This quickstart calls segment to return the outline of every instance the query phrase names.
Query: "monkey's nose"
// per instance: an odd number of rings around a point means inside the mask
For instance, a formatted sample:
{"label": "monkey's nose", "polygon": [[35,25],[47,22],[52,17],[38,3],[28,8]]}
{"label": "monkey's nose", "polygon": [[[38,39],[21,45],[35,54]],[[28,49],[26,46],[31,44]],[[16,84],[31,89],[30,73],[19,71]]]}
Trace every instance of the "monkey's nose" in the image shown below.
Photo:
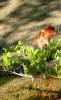
{"label": "monkey's nose", "polygon": [[54,36],[56,33],[57,32],[54,32]]}

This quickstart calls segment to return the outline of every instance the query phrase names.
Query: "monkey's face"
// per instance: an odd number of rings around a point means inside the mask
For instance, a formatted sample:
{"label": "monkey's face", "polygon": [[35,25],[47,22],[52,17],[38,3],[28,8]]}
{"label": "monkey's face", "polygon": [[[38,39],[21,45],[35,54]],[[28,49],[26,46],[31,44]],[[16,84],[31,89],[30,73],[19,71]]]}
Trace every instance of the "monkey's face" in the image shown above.
{"label": "monkey's face", "polygon": [[55,29],[53,26],[48,26],[45,28],[45,32],[44,37],[45,39],[49,39],[56,34]]}
{"label": "monkey's face", "polygon": [[45,30],[44,38],[48,40],[49,39],[57,33],[53,30],[47,30],[46,32]]}

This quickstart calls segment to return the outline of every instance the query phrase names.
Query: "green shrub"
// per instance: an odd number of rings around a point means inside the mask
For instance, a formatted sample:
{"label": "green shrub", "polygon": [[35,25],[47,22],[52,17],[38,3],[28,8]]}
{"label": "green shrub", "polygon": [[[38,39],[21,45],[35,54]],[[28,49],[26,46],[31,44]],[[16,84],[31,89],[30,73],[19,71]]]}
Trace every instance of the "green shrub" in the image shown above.
{"label": "green shrub", "polygon": [[[61,41],[61,39],[57,40],[59,41],[51,40],[49,45],[46,45],[43,51],[39,49],[32,49],[30,46],[24,47],[24,43],[20,41],[18,43],[16,46],[12,46],[8,48],[5,48],[4,50],[3,57],[3,61],[1,63],[3,67],[1,68],[4,70],[9,70],[11,69],[13,64],[16,63],[21,63],[19,64],[23,65],[24,69],[26,73],[34,75],[35,74],[39,74],[44,73],[46,75],[50,74],[54,74],[59,75],[57,74],[61,75],[61,47],[59,45]],[[46,70],[45,68],[46,64],[45,66],[45,61],[49,61],[48,60],[52,61],[51,60],[55,63],[55,66],[53,66],[53,69],[48,69]],[[16,56],[16,59],[14,59],[13,54]]]}

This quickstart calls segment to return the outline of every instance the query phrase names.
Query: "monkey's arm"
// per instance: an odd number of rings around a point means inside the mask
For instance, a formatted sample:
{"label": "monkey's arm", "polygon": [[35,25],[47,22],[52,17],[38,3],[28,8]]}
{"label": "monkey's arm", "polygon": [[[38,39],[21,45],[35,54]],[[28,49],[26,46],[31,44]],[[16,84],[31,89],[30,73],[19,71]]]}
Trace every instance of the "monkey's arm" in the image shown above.
{"label": "monkey's arm", "polygon": [[34,47],[38,42],[38,41],[42,36],[43,38],[43,33],[44,35],[43,31],[43,30],[39,32],[33,42]]}

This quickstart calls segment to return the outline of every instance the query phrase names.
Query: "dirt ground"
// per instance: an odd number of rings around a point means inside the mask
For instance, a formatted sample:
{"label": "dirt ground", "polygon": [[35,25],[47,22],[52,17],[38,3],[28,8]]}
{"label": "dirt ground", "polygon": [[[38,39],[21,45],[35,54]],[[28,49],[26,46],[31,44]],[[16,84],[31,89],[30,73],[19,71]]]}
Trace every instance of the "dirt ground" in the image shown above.
{"label": "dirt ground", "polygon": [[13,77],[15,76],[11,77],[0,78],[0,100],[61,100],[61,79],[49,78],[45,79],[47,78],[41,78],[33,79],[33,80],[28,78],[27,80],[27,78]]}
{"label": "dirt ground", "polygon": [[[15,44],[20,40],[24,41],[25,45],[30,44],[28,45],[32,45],[33,40],[35,36],[41,29],[45,28],[46,25],[53,25],[55,27],[57,34],[54,38],[55,38],[55,39],[60,37],[61,36],[60,32],[61,34],[61,0],[31,0],[33,1],[27,0],[0,0],[0,49],[2,49],[4,47],[9,46]],[[59,32],[59,36],[58,34]]]}

